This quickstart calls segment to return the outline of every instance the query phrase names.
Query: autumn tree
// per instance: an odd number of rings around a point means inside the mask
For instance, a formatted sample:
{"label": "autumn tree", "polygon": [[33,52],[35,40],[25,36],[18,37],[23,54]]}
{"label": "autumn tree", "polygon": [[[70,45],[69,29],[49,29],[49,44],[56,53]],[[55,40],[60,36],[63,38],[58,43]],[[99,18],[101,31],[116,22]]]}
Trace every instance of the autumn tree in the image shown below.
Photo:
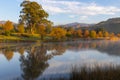
{"label": "autumn tree", "polygon": [[103,35],[102,31],[99,31],[98,33],[98,37],[103,37]]}
{"label": "autumn tree", "polygon": [[42,20],[42,25],[43,23],[46,28],[45,32],[48,34],[52,31],[53,22],[52,22],[48,20],[44,20],[43,22]]}
{"label": "autumn tree", "polygon": [[12,29],[13,31],[14,28],[13,23],[11,21],[7,21],[3,26],[3,29],[6,35],[9,35]]}
{"label": "autumn tree", "polygon": [[78,37],[82,37],[82,30],[78,29],[80,30],[77,30],[77,35]]}
{"label": "autumn tree", "polygon": [[120,33],[118,33],[117,36],[120,37]]}
{"label": "autumn tree", "polygon": [[18,32],[23,33],[24,33],[25,30],[24,25],[25,24],[18,24],[17,29],[18,27]]}
{"label": "autumn tree", "polygon": [[21,4],[22,9],[20,13],[20,18],[19,22],[22,23],[23,23],[27,26],[25,27],[29,27],[30,31],[30,33],[34,33],[35,27],[39,27],[36,25],[41,24],[47,25],[50,21],[47,20],[48,14],[49,13],[45,12],[41,5],[36,2],[32,1],[34,2],[30,1],[23,1]]}
{"label": "autumn tree", "polygon": [[73,35],[73,37],[79,38],[82,37],[82,30],[74,30]]}
{"label": "autumn tree", "polygon": [[111,32],[110,37],[114,37],[115,35],[116,34],[112,33]]}
{"label": "autumn tree", "polygon": [[37,29],[37,33],[39,33],[41,37],[42,41],[43,40],[46,33],[45,31],[46,29],[44,25],[39,25]]}
{"label": "autumn tree", "polygon": [[75,39],[77,36],[77,32],[78,31],[74,30],[73,34],[72,34]]}
{"label": "autumn tree", "polygon": [[87,38],[88,38],[90,33],[89,30],[85,30],[84,33],[84,37]]}
{"label": "autumn tree", "polygon": [[66,37],[66,30],[62,28],[58,27],[54,28],[53,28],[50,34],[50,36],[54,39],[58,40],[63,39]]}
{"label": "autumn tree", "polygon": [[71,31],[67,31],[66,36],[68,37],[72,37],[72,32]]}
{"label": "autumn tree", "polygon": [[69,37],[73,37],[73,34],[75,30],[71,27],[72,28],[67,28],[67,31],[66,36]]}
{"label": "autumn tree", "polygon": [[[105,37],[109,37],[109,34],[106,30],[103,35]],[[114,36],[114,33],[113,34]]]}
{"label": "autumn tree", "polygon": [[90,30],[90,37],[92,38],[96,38],[96,31],[92,30],[91,32]]}

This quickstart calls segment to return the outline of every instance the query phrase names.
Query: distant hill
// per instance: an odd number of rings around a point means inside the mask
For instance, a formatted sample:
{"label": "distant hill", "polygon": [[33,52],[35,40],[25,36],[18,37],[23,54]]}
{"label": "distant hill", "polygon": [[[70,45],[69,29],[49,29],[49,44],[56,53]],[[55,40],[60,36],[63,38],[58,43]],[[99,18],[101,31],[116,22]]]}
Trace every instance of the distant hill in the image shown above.
{"label": "distant hill", "polygon": [[0,21],[0,24],[3,24],[7,21]]}
{"label": "distant hill", "polygon": [[[5,21],[0,21],[0,24],[5,24],[7,22]],[[12,22],[13,24],[17,24],[18,23]]]}
{"label": "distant hill", "polygon": [[[0,26],[1,26],[7,22],[5,21],[0,21]],[[12,22],[14,26],[17,26],[17,23],[13,22]]]}
{"label": "distant hill", "polygon": [[7,21],[0,21],[0,28],[5,22]]}
{"label": "distant hill", "polygon": [[71,23],[63,25],[59,25],[57,26],[67,27],[65,28],[71,27],[76,28],[89,27],[95,25],[93,24],[81,23],[75,22],[73,23]]}
{"label": "distant hill", "polygon": [[[76,22],[63,25],[58,25],[56,26],[61,26],[67,28],[72,27],[76,29],[77,28],[83,29],[87,29],[91,30],[99,28],[103,28],[109,32],[120,33],[120,17],[116,18],[111,18],[105,21],[99,22],[101,23],[94,24],[80,23]],[[7,21],[0,21],[0,24],[3,24]],[[13,22],[13,23],[16,27],[17,24]]]}
{"label": "distant hill", "polygon": [[76,29],[76,28],[85,29],[94,30],[92,29],[102,28],[108,31],[109,32],[120,33],[120,17],[116,18],[111,18],[105,21],[99,22],[101,23],[93,24],[79,23],[78,22],[66,24],[65,25],[61,25],[59,26],[66,27],[69,28],[67,27],[72,27]]}
{"label": "distant hill", "polygon": [[120,18],[112,18],[110,19],[106,20],[108,21],[103,21],[97,24],[96,24],[94,28],[103,28],[109,32],[120,33]]}

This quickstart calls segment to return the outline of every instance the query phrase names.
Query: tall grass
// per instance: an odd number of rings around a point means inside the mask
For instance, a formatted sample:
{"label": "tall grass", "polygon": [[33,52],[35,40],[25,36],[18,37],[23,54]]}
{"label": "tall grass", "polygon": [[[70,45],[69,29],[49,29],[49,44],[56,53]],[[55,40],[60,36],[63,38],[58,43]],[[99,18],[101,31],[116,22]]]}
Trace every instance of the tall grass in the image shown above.
{"label": "tall grass", "polygon": [[120,66],[114,66],[106,67],[102,67],[102,68],[97,66],[92,68],[88,67],[82,67],[82,68],[74,66],[71,70],[70,75],[70,77],[69,78],[61,77],[57,78],[41,79],[42,80],[120,80]]}
{"label": "tall grass", "polygon": [[78,68],[77,67],[73,67],[72,72],[71,70],[70,80],[120,80],[120,66],[117,66],[103,67],[102,68],[97,66],[93,68],[88,67],[90,68],[86,67]]}

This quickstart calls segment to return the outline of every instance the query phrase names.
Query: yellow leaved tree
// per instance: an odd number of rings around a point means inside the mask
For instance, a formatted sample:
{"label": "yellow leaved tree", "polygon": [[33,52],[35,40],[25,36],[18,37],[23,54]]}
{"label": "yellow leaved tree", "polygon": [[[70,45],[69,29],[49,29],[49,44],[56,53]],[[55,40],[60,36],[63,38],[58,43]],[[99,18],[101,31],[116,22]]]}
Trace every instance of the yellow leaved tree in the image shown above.
{"label": "yellow leaved tree", "polygon": [[3,26],[3,31],[4,29],[5,34],[9,35],[12,29],[13,31],[14,28],[13,23],[11,21],[7,21]]}
{"label": "yellow leaved tree", "polygon": [[54,28],[53,28],[50,34],[51,37],[55,40],[61,40],[65,38],[66,37],[66,33],[67,33],[65,29],[58,27]]}
{"label": "yellow leaved tree", "polygon": [[95,30],[91,30],[93,31],[90,31],[90,37],[92,38],[96,38],[97,35]]}
{"label": "yellow leaved tree", "polygon": [[46,28],[44,25],[39,25],[37,28],[37,33],[40,34],[41,38],[41,40],[43,40],[45,35],[46,35],[46,30],[45,32]]}
{"label": "yellow leaved tree", "polygon": [[18,27],[18,32],[23,33],[24,33],[25,30],[24,25],[25,24],[18,24],[17,29]]}

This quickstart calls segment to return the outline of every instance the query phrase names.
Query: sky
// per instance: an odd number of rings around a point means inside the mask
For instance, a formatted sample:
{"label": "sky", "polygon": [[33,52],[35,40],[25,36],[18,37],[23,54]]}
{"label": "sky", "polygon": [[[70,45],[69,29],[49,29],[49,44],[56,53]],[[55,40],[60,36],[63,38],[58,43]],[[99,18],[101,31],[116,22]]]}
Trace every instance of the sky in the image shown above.
{"label": "sky", "polygon": [[[101,21],[104,21],[110,18],[120,17],[120,0],[32,0],[30,1],[35,1],[42,5],[43,9],[50,14],[48,19],[52,21],[55,25],[71,23],[75,22],[86,23],[97,23]],[[0,21],[3,20],[10,20],[17,23],[19,18],[21,8],[20,5],[23,0],[2,0],[0,3]]]}

